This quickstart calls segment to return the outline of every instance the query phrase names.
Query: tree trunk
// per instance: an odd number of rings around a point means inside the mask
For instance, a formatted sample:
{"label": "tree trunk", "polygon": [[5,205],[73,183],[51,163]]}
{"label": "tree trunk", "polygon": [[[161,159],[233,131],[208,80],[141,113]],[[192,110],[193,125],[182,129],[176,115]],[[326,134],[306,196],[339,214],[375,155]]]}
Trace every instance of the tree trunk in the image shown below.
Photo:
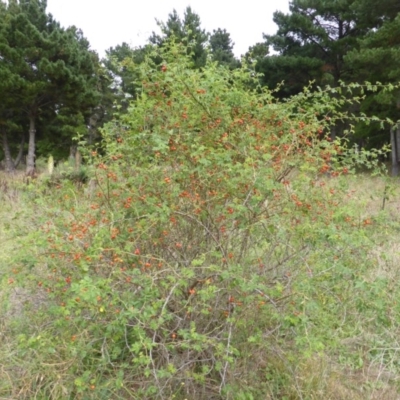
{"label": "tree trunk", "polygon": [[9,173],[11,173],[15,172],[15,165],[12,158],[7,136],[5,129],[3,129],[2,132],[2,138],[3,150],[5,158],[5,171]]}
{"label": "tree trunk", "polygon": [[36,171],[35,164],[35,136],[36,132],[35,125],[35,119],[34,115],[30,115],[29,118],[30,123],[29,128],[29,138],[28,153],[27,157],[26,174],[28,176],[34,176]]}
{"label": "tree trunk", "polygon": [[95,139],[96,133],[96,128],[98,124],[98,122],[100,118],[99,113],[93,113],[89,119],[89,131],[88,144],[91,145],[93,144]]}
{"label": "tree trunk", "polygon": [[400,146],[400,126],[396,126],[398,127],[393,127],[390,132],[391,140],[391,146],[392,166],[392,176],[396,176],[399,174]]}
{"label": "tree trunk", "polygon": [[22,137],[18,154],[14,161],[15,168],[17,168],[20,163],[22,159],[24,148],[25,140],[25,136],[23,133]]}

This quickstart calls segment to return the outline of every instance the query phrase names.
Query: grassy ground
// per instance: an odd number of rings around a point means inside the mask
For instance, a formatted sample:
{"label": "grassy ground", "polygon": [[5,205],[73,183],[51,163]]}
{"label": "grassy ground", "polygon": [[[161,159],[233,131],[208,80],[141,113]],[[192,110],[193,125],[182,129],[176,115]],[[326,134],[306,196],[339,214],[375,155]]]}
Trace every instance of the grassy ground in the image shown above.
{"label": "grassy ground", "polygon": [[[359,258],[360,265],[368,261],[375,266],[360,284],[371,285],[371,290],[377,295],[363,300],[366,305],[364,319],[353,318],[354,336],[346,338],[341,349],[325,349],[288,366],[284,354],[274,354],[270,360],[257,359],[257,354],[252,355],[255,368],[268,370],[272,363],[275,371],[282,369],[282,377],[290,377],[285,384],[290,387],[282,398],[264,393],[264,398],[307,399],[400,399],[400,352],[400,317],[397,303],[400,290],[400,247],[399,242],[400,220],[400,183],[398,179],[391,180],[389,184],[385,179],[363,175],[348,179],[348,197],[358,203],[358,218],[360,222],[370,218],[374,228],[369,230],[371,247]],[[35,392],[34,387],[49,376],[55,368],[68,374],[69,359],[63,359],[61,354],[54,355],[53,364],[42,365],[32,360],[24,359],[23,352],[17,350],[22,335],[41,331],[49,322],[34,313],[44,301],[38,293],[36,298],[31,298],[28,291],[13,283],[13,260],[23,244],[30,243],[22,240],[38,227],[32,223],[32,213],[40,212],[41,205],[31,200],[36,185],[27,186],[22,177],[11,178],[1,173],[0,178],[0,247],[0,399],[26,399],[31,398],[44,399],[39,392]],[[52,375],[54,391],[53,399],[63,398],[63,374]],[[384,316],[385,322],[381,322],[376,318]],[[359,300],[354,292],[354,303]],[[376,300],[382,296],[382,303]],[[33,253],[35,244],[31,243]],[[58,378],[60,384],[54,385]],[[347,318],[344,311],[343,318]]]}
{"label": "grassy ground", "polygon": [[14,318],[20,315],[25,299],[20,288],[11,288],[10,273],[12,269],[12,264],[13,254],[19,250],[19,239],[22,233],[18,230],[24,226],[24,219],[22,215],[26,205],[21,202],[21,194],[18,183],[12,178],[5,174],[1,174],[0,177],[0,241],[1,245],[0,256],[0,301],[1,305],[0,320],[0,356],[2,360],[0,371],[0,398],[13,398],[5,395],[13,384],[13,378],[12,371],[15,366],[7,365],[12,359],[14,352],[14,347],[15,343],[10,325]]}

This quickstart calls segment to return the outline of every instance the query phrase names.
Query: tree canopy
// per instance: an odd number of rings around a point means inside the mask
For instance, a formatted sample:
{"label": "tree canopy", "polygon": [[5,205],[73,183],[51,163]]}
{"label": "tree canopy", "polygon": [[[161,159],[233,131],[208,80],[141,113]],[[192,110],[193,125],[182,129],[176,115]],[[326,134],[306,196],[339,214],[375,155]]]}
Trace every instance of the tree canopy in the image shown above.
{"label": "tree canopy", "polygon": [[40,125],[42,132],[45,128],[50,119],[63,121],[63,129],[56,129],[57,136],[66,134],[69,138],[83,125],[87,114],[97,101],[97,82],[96,69],[97,55],[89,49],[89,43],[84,37],[81,31],[75,27],[65,29],[46,12],[46,1],[40,0],[19,1],[13,0],[6,5],[2,4],[4,16],[0,22],[0,55],[2,59],[1,75],[6,77],[1,86],[7,102],[3,102],[3,111],[18,113],[22,112],[29,131],[29,144],[27,162],[27,173],[32,174],[35,168],[34,164],[37,130]]}
{"label": "tree canopy", "polygon": [[240,62],[236,59],[233,51],[234,43],[233,43],[229,33],[224,29],[218,28],[217,30],[213,30],[213,32],[210,36],[209,42],[210,46],[210,50],[213,60],[218,62],[219,64],[227,66],[232,69],[240,67]]}
{"label": "tree canopy", "polygon": [[[256,70],[262,74],[261,83],[271,88],[278,88],[277,96],[286,97],[301,92],[304,87],[312,83],[313,87],[338,86],[340,82],[373,82],[396,83],[399,78],[397,63],[398,41],[398,24],[396,17],[400,10],[400,3],[392,0],[385,0],[378,2],[371,0],[291,0],[288,14],[278,11],[274,13],[274,21],[279,26],[275,35],[264,35],[265,45],[273,50],[274,54],[260,53],[254,57],[257,61]],[[388,98],[394,96],[386,94],[377,96],[369,94],[359,107],[351,111],[374,113],[387,117],[396,118],[393,100],[392,106],[388,107]],[[361,123],[355,136],[372,138],[380,129],[372,124],[368,129]],[[385,140],[378,135],[371,143],[381,146]]]}
{"label": "tree canopy", "polygon": [[206,46],[209,36],[209,35],[201,26],[200,16],[193,11],[191,7],[187,7],[184,12],[183,20],[181,19],[176,10],[169,14],[168,20],[166,22],[158,21],[157,22],[161,30],[161,35],[153,32],[149,40],[152,43],[161,46],[173,38],[178,42],[182,42],[188,46],[188,50],[192,55],[194,67],[201,67],[205,65],[207,55]]}

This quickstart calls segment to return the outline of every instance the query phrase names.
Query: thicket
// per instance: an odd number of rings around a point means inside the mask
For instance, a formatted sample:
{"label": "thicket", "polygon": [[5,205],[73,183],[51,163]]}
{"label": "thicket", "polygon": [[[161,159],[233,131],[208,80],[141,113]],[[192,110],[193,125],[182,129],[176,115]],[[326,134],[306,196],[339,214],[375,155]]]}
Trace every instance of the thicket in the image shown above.
{"label": "thicket", "polygon": [[[397,329],[397,305],[392,302],[399,289],[384,278],[374,276],[373,237],[376,224],[388,225],[383,213],[371,218],[353,199],[352,176],[358,166],[378,172],[377,152],[358,152],[346,147],[346,138],[330,140],[330,126],[347,116],[340,111],[348,100],[329,89],[302,93],[280,103],[267,88],[258,86],[258,78],[247,65],[232,71],[209,62],[202,70],[192,70],[190,56],[177,44],[166,52],[160,49],[138,65],[126,65],[138,79],[139,96],[126,110],[103,128],[103,141],[92,148],[80,142],[91,180],[83,189],[66,180],[53,181],[51,177],[27,187],[25,195],[35,211],[29,219],[32,231],[12,259],[6,278],[11,295],[17,288],[27,294],[27,301],[19,312],[3,321],[6,337],[13,337],[12,352],[2,352],[0,395],[4,398],[37,399],[274,399],[361,398],[376,382],[368,382],[353,397],[351,388],[339,385],[338,374],[359,370],[379,359],[382,371],[399,372],[393,345],[372,346],[381,340],[384,331]],[[364,332],[373,332],[363,343]]]}

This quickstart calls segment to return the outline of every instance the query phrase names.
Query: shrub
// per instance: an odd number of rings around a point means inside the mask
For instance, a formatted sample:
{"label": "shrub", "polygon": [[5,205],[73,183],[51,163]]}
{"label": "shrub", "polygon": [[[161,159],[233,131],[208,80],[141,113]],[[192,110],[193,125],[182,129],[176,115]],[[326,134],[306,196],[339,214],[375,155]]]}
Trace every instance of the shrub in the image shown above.
{"label": "shrub", "polygon": [[349,307],[355,313],[368,309],[367,300],[357,308],[352,302],[355,288],[363,281],[362,275],[369,262],[362,258],[369,244],[367,237],[372,221],[358,212],[347,200],[351,193],[345,179],[355,166],[343,141],[329,139],[329,126],[344,115],[337,110],[345,98],[331,96],[330,90],[311,93],[307,91],[282,103],[277,102],[269,90],[257,86],[257,79],[246,67],[231,72],[211,62],[202,71],[190,69],[190,60],[180,48],[175,46],[168,52],[161,52],[162,65],[154,63],[150,57],[141,66],[131,65],[141,77],[141,92],[128,110],[104,128],[102,149],[87,149],[87,161],[92,163],[96,185],[95,193],[87,199],[81,190],[64,189],[61,182],[42,216],[35,257],[36,285],[49,296],[43,310],[52,325],[41,326],[40,337],[20,335],[19,350],[30,356],[52,361],[54,369],[31,390],[48,398],[189,398],[208,399],[299,398],[311,388],[294,383],[294,370],[329,349],[340,352],[341,340],[351,334],[347,327],[349,316],[341,320],[343,308]]}

